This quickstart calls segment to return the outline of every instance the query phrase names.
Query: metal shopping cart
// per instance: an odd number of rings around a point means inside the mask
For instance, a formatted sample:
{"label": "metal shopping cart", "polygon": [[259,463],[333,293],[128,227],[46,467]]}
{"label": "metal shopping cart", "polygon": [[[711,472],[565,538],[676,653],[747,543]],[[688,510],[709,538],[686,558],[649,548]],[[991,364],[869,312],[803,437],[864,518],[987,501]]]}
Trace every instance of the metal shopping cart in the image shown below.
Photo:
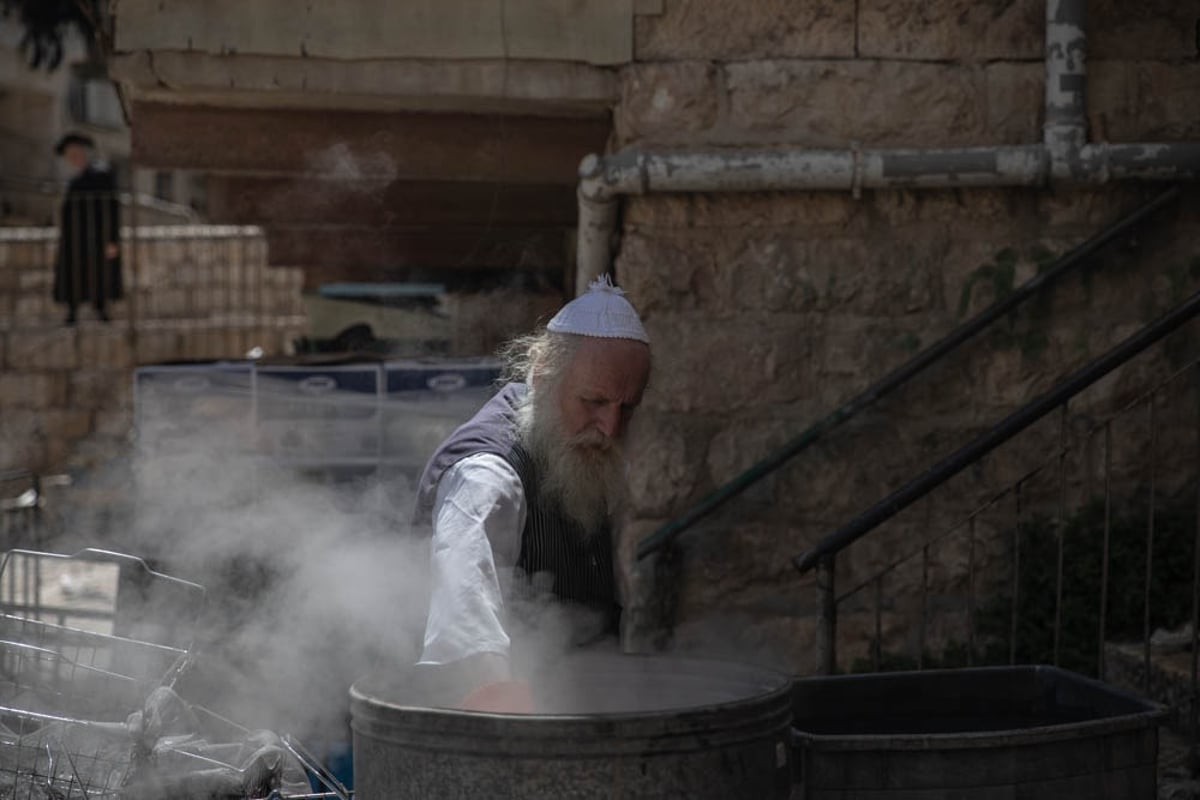
{"label": "metal shopping cart", "polygon": [[192,639],[204,597],[204,587],[153,571],[139,558],[90,548],[73,555],[10,550],[0,562],[0,800],[68,800],[236,797],[299,800],[303,798],[350,798],[350,794],[297,743],[266,732],[255,733],[178,697],[173,688],[193,664]]}

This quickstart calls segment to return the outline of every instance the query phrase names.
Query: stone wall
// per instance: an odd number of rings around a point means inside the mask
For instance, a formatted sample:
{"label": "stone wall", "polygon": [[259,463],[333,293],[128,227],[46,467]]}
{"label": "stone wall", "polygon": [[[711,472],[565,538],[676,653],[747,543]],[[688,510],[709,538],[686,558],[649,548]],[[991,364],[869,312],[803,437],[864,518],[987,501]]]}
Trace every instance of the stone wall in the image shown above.
{"label": "stone wall", "polygon": [[303,276],[299,270],[266,266],[266,245],[259,229],[210,226],[167,226],[124,231],[122,259],[126,297],[112,306],[112,323],[99,322],[90,308],[81,309],[77,326],[63,325],[63,308],[52,303],[53,267],[57,230],[19,227],[0,232],[0,468],[19,467],[36,471],[102,463],[117,456],[129,432],[132,412],[132,369],[139,365],[177,361],[244,357],[250,347],[261,347],[266,355],[284,353],[305,327],[300,292]]}
{"label": "stone wall", "polygon": [[[669,558],[634,569],[630,553],[636,542],[1049,263],[1154,195],[1162,187],[1117,184],[1093,187],[863,192],[861,199],[831,192],[627,197],[615,270],[655,340],[655,373],[634,433],[633,520],[623,536],[626,569],[633,574],[632,646],[661,645],[664,626],[674,647],[772,658],[803,673],[813,669],[814,579],[798,576],[788,560],[934,462],[1200,287],[1200,191],[1188,186],[1181,201],[1146,228],[846,426],[685,534]],[[987,3],[885,0],[743,3],[666,1],[662,14],[636,20],[636,62],[622,71],[623,92],[614,119],[619,147],[711,146],[884,147],[1033,143],[1041,140],[1044,4],[1033,0]],[[1200,140],[1200,68],[1193,36],[1200,11],[1192,4],[1089,3],[1089,114],[1092,141]],[[981,501],[1054,453],[1061,419],[1044,421],[844,555],[838,565],[838,589],[847,590],[959,520]],[[1155,377],[1194,356],[1194,331],[1187,329],[1074,402],[1066,424],[1074,433],[1133,398]],[[932,574],[942,599],[931,633],[942,640],[965,637],[965,536],[938,548]],[[912,647],[913,602],[921,571],[909,568],[888,579],[883,630],[888,648]],[[864,653],[874,625],[869,594],[843,607],[840,642],[843,668]],[[1130,488],[1138,483],[1145,438],[1132,435],[1117,468]],[[1096,464],[1088,462],[1071,477],[1073,501],[1095,488]],[[1003,540],[991,539],[976,555],[1000,563],[1007,557]],[[1050,484],[1031,488],[1025,502],[1049,504],[1057,495]],[[1000,535],[1001,519],[981,522],[980,535]],[[1194,431],[1194,420],[1180,412],[1170,423]],[[1176,491],[1192,473],[1179,469],[1169,479]]]}

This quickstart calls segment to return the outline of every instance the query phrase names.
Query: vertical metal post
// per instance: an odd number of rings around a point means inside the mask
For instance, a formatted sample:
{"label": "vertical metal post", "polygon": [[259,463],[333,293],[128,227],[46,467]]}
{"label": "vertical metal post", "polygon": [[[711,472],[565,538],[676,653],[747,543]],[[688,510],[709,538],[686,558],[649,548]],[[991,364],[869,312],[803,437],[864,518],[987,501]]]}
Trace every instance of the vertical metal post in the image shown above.
{"label": "vertical metal post", "polygon": [[831,555],[820,558],[816,571],[816,583],[818,595],[817,605],[818,609],[816,652],[816,672],[821,675],[833,675],[836,663],[836,600],[835,586],[836,556]]}
{"label": "vertical metal post", "polygon": [[1106,656],[1105,652],[1110,558],[1111,520],[1111,484],[1112,462],[1112,424],[1110,420],[1105,426],[1104,502],[1104,514],[1099,617],[1097,665],[1097,677],[1101,680],[1105,680],[1106,672]]}
{"label": "vertical metal post", "polygon": [[1197,509],[1193,548],[1193,575],[1191,621],[1191,632],[1189,758],[1190,773],[1193,777],[1200,774],[1200,684],[1198,684],[1198,661],[1200,661],[1200,365],[1196,368],[1197,418],[1196,454],[1197,462],[1196,472],[1197,486]]}
{"label": "vertical metal post", "polygon": [[1010,632],[1009,665],[1015,665],[1016,661],[1018,629],[1018,617],[1020,586],[1021,526],[1022,508],[1021,498],[1022,482],[1018,482],[1014,488],[1015,508],[1015,520],[1013,540],[1013,559],[1010,622]]}
{"label": "vertical metal post", "polygon": [[1057,537],[1056,592],[1053,649],[1053,663],[1056,667],[1060,664],[1063,603],[1064,561],[1066,526],[1065,512],[1066,496],[1066,469],[1067,435],[1068,403],[1064,402],[1061,407],[1060,426],[1059,475],[1059,500],[1057,512]]}
{"label": "vertical metal post", "polygon": [[872,646],[872,657],[873,671],[878,672],[882,669],[882,616],[883,594],[883,575],[881,574],[874,579],[874,634]]}
{"label": "vertical metal post", "polygon": [[1153,576],[1153,559],[1156,483],[1155,445],[1156,441],[1156,408],[1155,393],[1151,393],[1148,406],[1150,437],[1148,449],[1149,491],[1146,545],[1146,559],[1143,616],[1143,692],[1149,694],[1151,663],[1151,647],[1150,643],[1151,631],[1151,588]]}
{"label": "vertical metal post", "polygon": [[235,285],[236,278],[234,260],[232,256],[235,245],[235,237],[229,237],[223,241],[222,251],[224,263],[225,284],[224,288],[225,300],[224,306],[221,310],[222,324],[225,330],[224,336],[227,348],[233,352],[226,353],[225,358],[241,358],[248,348],[243,342],[243,331],[235,323],[237,316],[235,308],[236,304],[236,296]]}
{"label": "vertical metal post", "polygon": [[919,632],[918,669],[924,669],[927,632],[928,606],[929,566],[929,545],[925,544],[922,549],[922,578],[921,601],[921,612]]}
{"label": "vertical metal post", "polygon": [[139,296],[141,288],[138,215],[138,200],[136,180],[136,168],[131,164],[129,172],[130,178],[130,197],[128,249],[129,257],[130,281],[126,291],[129,313],[128,327],[129,331],[129,341],[134,365],[139,364],[138,353],[138,335],[140,316],[142,311]]}
{"label": "vertical metal post", "polygon": [[968,554],[968,602],[967,606],[968,624],[968,638],[967,665],[973,667],[976,642],[975,599],[975,556],[976,534],[976,522],[977,516],[973,514],[970,518],[968,524],[969,547]]}

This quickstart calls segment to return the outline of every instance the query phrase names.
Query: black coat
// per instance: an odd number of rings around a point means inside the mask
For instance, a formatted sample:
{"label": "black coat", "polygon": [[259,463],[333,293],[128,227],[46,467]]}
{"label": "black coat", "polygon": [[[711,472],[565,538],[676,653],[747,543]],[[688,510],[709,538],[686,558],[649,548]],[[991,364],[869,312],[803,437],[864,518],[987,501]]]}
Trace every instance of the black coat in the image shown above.
{"label": "black coat", "polygon": [[89,302],[98,306],[122,296],[120,257],[107,259],[104,251],[108,243],[119,243],[120,212],[115,180],[111,172],[99,165],[90,165],[70,182],[62,208],[59,246],[55,272],[54,295],[55,301],[73,306]]}

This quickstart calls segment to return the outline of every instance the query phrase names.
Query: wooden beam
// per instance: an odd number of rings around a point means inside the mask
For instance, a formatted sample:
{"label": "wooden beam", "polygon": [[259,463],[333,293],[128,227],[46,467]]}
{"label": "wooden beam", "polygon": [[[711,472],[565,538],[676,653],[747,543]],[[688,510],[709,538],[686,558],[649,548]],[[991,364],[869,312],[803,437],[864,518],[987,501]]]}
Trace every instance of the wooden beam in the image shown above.
{"label": "wooden beam", "polygon": [[341,111],[336,113],[291,109],[269,110],[137,102],[133,103],[132,159],[135,166],[281,177],[320,177],[350,180],[481,181],[513,183],[576,185],[578,164],[585,154],[604,151],[610,127],[608,119],[429,113]]}

